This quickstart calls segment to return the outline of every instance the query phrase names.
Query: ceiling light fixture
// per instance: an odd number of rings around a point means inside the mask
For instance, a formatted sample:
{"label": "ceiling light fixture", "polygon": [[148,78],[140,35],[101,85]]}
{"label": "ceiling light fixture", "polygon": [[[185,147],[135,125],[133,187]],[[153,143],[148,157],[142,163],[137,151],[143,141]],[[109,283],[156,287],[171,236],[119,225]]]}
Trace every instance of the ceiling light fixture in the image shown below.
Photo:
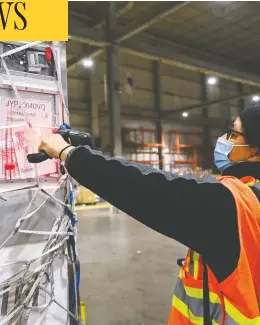
{"label": "ceiling light fixture", "polygon": [[87,58],[83,60],[83,65],[87,68],[91,68],[93,65],[94,64],[92,59]]}
{"label": "ceiling light fixture", "polygon": [[217,78],[215,77],[210,77],[207,79],[207,83],[211,85],[215,85],[217,82]]}
{"label": "ceiling light fixture", "polygon": [[252,98],[253,101],[258,102],[260,99],[260,97],[258,95],[254,95]]}

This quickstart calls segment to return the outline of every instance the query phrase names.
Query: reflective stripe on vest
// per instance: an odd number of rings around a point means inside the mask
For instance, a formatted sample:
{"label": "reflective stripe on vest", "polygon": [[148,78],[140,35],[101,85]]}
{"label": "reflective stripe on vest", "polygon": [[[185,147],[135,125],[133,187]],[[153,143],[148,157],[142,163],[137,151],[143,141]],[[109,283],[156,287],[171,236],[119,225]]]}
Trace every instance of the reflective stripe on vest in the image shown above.
{"label": "reflective stripe on vest", "polygon": [[[176,309],[193,323],[197,325],[203,325],[203,289],[184,286],[180,275],[177,281],[175,292],[175,295],[173,296],[172,305]],[[260,325],[260,316],[253,319],[247,318],[241,313],[224,297],[226,316],[225,325]],[[221,323],[222,311],[220,300],[217,294],[211,291],[210,292],[210,313],[212,321],[212,325],[218,325]]]}
{"label": "reflective stripe on vest", "polygon": [[194,279],[198,279],[199,273],[199,263],[200,255],[197,253],[191,250],[190,251],[190,259],[187,264],[188,264],[189,268],[189,272],[192,274],[193,274]]}
{"label": "reflective stripe on vest", "polygon": [[[177,282],[172,302],[172,308],[168,324],[171,325],[204,325],[204,321],[203,317],[204,313],[203,308],[203,267],[202,260],[199,254],[189,249],[183,266],[181,269]],[[247,299],[248,305],[241,304],[244,299],[235,299],[240,296],[233,297],[228,289],[229,295],[225,296],[225,291],[222,293],[222,288],[228,288],[219,285],[212,271],[208,268],[210,276],[209,281],[209,298],[210,316],[212,325],[260,325],[260,318],[258,308],[251,309],[251,298]],[[245,192],[243,195],[248,195],[248,200],[252,200],[250,202],[245,200],[245,204],[252,205],[253,199],[250,194]],[[245,183],[250,186],[255,184],[259,181],[250,178]],[[241,185],[237,184],[238,191],[242,191]],[[236,185],[234,178],[230,187]],[[258,315],[254,318],[249,318],[248,315]],[[252,209],[256,214],[260,211]],[[240,210],[243,216],[245,210]],[[245,314],[240,311],[241,310],[245,310]],[[250,278],[253,274],[248,273]],[[243,306],[248,306],[247,308],[243,309]],[[231,281],[230,286],[232,289],[232,286]],[[233,273],[231,277],[233,280]],[[259,302],[259,309],[260,307],[260,300]]]}
{"label": "reflective stripe on vest", "polygon": [[[199,291],[201,289],[185,287],[181,279],[178,277],[176,288],[176,294],[174,295],[172,305],[187,317],[188,314],[190,320],[196,324],[200,324],[203,319],[203,293]],[[221,320],[222,311],[220,301],[217,295],[210,293],[210,312],[212,319],[212,324],[219,324]],[[198,294],[201,297],[197,297]]]}

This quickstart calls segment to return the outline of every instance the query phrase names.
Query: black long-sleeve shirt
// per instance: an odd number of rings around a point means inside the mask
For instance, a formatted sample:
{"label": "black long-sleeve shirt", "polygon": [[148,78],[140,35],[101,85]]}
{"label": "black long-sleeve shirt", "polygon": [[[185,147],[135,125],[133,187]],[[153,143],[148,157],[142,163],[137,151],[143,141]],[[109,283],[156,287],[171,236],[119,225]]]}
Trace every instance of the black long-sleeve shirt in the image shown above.
{"label": "black long-sleeve shirt", "polygon": [[[73,149],[68,155],[66,165],[69,174],[82,185],[94,192],[117,208],[131,216],[140,222],[162,234],[174,239],[202,255],[214,273],[218,281],[223,281],[235,269],[238,262],[240,250],[236,205],[233,195],[227,188],[212,177],[197,179],[191,175],[179,176],[173,173],[160,171],[150,166],[129,162],[124,159],[111,158],[86,146]],[[247,176],[256,176],[248,174],[248,167],[244,167]],[[256,168],[259,174],[260,168]]]}

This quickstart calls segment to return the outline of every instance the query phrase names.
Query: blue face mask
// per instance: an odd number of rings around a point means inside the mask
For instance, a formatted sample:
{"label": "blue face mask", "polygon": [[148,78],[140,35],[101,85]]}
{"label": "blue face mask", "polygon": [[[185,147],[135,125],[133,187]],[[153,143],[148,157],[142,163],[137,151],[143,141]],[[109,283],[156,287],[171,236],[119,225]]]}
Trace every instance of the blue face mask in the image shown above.
{"label": "blue face mask", "polygon": [[214,161],[216,166],[221,173],[227,168],[233,165],[240,163],[241,162],[233,162],[229,160],[228,156],[234,147],[241,147],[250,146],[248,145],[236,145],[231,141],[226,140],[223,138],[218,138],[215,148],[214,153]]}

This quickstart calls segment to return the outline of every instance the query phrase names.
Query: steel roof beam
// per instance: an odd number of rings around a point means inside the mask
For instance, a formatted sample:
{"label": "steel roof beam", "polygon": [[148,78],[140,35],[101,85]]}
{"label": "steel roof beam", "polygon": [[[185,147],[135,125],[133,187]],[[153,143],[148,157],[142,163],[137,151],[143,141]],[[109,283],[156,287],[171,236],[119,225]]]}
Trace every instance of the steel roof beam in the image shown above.
{"label": "steel roof beam", "polygon": [[202,108],[218,104],[222,104],[230,101],[237,100],[256,94],[257,94],[257,91],[252,91],[254,92],[251,92],[240,94],[234,96],[230,96],[225,98],[220,98],[216,100],[213,100],[201,102],[200,103],[184,107],[175,109],[173,110],[163,110],[161,114],[164,117],[168,116],[185,111],[189,111],[195,109]]}
{"label": "steel roof beam", "polygon": [[138,17],[134,20],[132,24],[128,24],[128,26],[122,31],[120,36],[116,38],[115,42],[120,43],[144,31],[150,27],[154,24],[163,19],[176,12],[185,6],[190,2],[188,1],[174,1],[173,3],[171,2],[165,2],[166,9],[163,10],[159,13],[155,12],[155,13],[150,14],[150,17],[145,17],[145,20],[142,15],[138,20]]}
{"label": "steel roof beam", "polygon": [[140,41],[136,40],[134,41],[129,41],[125,43],[121,46],[121,51],[128,54],[141,57],[150,60],[156,60],[166,64],[174,66],[178,66],[182,68],[204,73],[209,74],[213,74],[216,76],[234,81],[235,82],[239,82],[253,86],[260,87],[260,77],[246,72],[240,71],[234,67],[232,68],[225,64],[221,60],[221,64],[216,62],[210,61],[208,57],[203,56],[203,52],[201,55],[201,58],[193,57],[191,53],[190,55],[184,53],[176,47],[172,49],[168,46],[166,47],[164,43],[159,40],[154,44],[144,41]]}
{"label": "steel roof beam", "polygon": [[[206,119],[202,116],[197,116],[193,115],[195,116],[189,116],[188,120],[181,117],[183,116],[165,117],[162,118],[162,122],[166,123],[169,122],[181,123],[187,125],[193,125],[202,126],[206,124],[210,125],[212,127],[219,127],[219,128],[223,127],[223,123],[227,122],[225,119],[221,118],[210,117]],[[155,121],[157,120],[157,116],[156,112],[150,111],[145,111],[145,114],[141,113],[140,112],[140,107],[139,109],[139,113],[136,108],[137,107],[125,106],[127,105],[122,105],[122,107],[121,116],[125,118],[134,119],[133,118],[146,120]],[[107,111],[101,110],[101,114],[106,112]]]}
{"label": "steel roof beam", "polygon": [[[172,3],[166,2],[166,8],[160,12],[153,13],[149,18],[145,18],[145,22],[141,16],[141,19],[134,20],[133,24],[128,25],[128,27],[120,32],[120,35],[115,38],[112,42],[119,44],[124,41],[145,30],[157,22],[182,8],[187,5],[190,1],[176,1]],[[90,57],[95,57],[101,54],[105,47],[109,46],[109,42],[107,42],[104,30],[98,30],[79,27],[77,27],[76,22],[72,22],[74,23],[69,25],[69,33],[72,39],[76,41],[103,48],[92,53]],[[70,71],[74,68],[76,64],[80,62],[85,57],[83,56],[78,59],[77,63],[67,67]]]}
{"label": "steel roof beam", "polygon": [[77,25],[77,22],[72,22],[74,23],[69,25],[69,33],[70,39],[78,42],[83,43],[94,46],[100,47],[104,47],[109,45],[109,44],[106,40],[105,34],[103,30],[95,30],[90,28],[84,27],[83,29],[82,25]]}
{"label": "steel roof beam", "polygon": [[[200,72],[209,74],[213,74],[221,78],[223,78],[249,85],[260,87],[260,77],[256,75],[242,71],[229,61],[226,61],[222,58],[212,58],[202,52],[200,58],[196,49],[196,58],[192,54],[192,49],[189,51],[185,51],[180,45],[179,49],[177,43],[175,47],[168,45],[160,39],[156,39],[156,42],[144,40],[129,40],[124,42],[120,46],[121,52],[155,61],[160,61],[166,64]],[[70,39],[80,42],[99,47],[100,49],[92,53],[90,57],[95,57],[103,52],[104,48],[110,44],[106,40],[105,33],[101,30],[98,31],[87,28],[83,29],[75,24],[69,27]],[[73,69],[85,56],[81,55],[73,64],[68,66],[69,71]]]}

